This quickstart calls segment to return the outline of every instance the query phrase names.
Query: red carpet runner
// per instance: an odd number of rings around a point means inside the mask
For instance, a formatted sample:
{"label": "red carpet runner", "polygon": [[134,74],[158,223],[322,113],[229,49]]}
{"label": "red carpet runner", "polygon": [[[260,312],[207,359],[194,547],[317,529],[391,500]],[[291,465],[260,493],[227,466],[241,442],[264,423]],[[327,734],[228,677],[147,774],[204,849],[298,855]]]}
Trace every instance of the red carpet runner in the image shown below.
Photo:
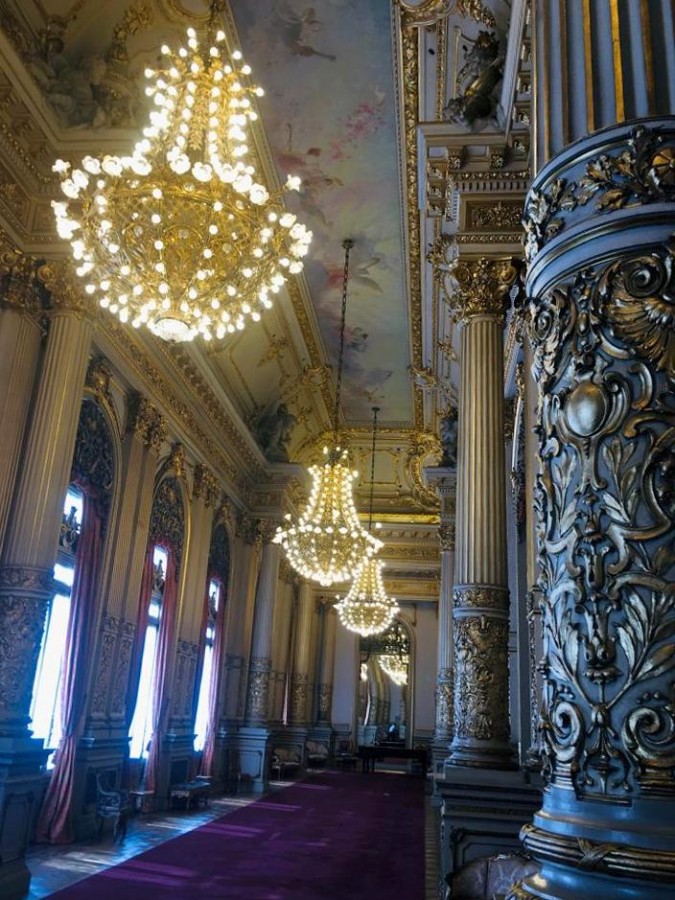
{"label": "red carpet runner", "polygon": [[229,898],[233,900],[334,900],[424,900],[424,781],[418,777],[381,773],[367,775],[325,771],[285,789],[51,895],[58,898],[93,898],[99,900],[152,900],[156,898]]}

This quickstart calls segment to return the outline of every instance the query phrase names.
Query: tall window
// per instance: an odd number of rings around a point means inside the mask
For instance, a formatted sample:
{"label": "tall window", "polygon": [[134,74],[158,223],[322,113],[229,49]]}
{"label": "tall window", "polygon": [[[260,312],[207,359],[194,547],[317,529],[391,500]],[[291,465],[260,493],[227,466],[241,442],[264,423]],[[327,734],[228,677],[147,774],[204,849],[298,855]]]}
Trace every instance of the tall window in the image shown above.
{"label": "tall window", "polygon": [[155,546],[153,554],[153,581],[142,658],[138,691],[135,709],[130,729],[130,758],[146,758],[148,754],[148,746],[153,730],[152,718],[153,710],[153,698],[157,673],[156,662],[159,630],[163,607],[163,598],[168,559],[168,554],[161,546]]}
{"label": "tall window", "polygon": [[[71,602],[71,590],[74,578],[77,543],[82,526],[84,501],[82,493],[71,487],[66,496],[60,534],[57,561],[54,567],[54,575],[57,591],[49,606],[39,654],[30,713],[34,737],[42,739],[46,748],[57,749],[62,737],[61,691],[67,633]],[[47,767],[52,768],[54,764],[54,752],[47,759]]]}
{"label": "tall window", "polygon": [[195,722],[195,732],[194,747],[195,751],[201,752],[204,747],[210,711],[209,704],[209,697],[213,671],[214,644],[216,633],[216,626],[222,590],[221,582],[213,577],[209,584],[209,597],[208,612],[205,633],[205,641],[203,665],[198,697],[197,711]]}

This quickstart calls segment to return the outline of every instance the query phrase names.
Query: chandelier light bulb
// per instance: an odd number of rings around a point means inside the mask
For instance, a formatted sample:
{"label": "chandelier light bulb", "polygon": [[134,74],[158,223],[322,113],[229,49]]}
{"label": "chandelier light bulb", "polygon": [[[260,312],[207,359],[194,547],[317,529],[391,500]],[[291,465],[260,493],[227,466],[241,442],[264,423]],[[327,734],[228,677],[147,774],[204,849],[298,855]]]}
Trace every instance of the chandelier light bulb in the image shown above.
{"label": "chandelier light bulb", "polygon": [[[227,61],[223,33],[216,34],[215,44],[202,55],[196,33],[190,28],[186,47],[175,53],[166,45],[161,48],[168,61],[165,71],[146,70],[147,92],[154,104],[148,123],[130,156],[84,157],[79,169],[60,159],[54,165],[67,201],[52,202],[59,236],[70,242],[73,255],[103,308],[116,309],[120,320],[148,329],[167,341],[189,341],[199,335],[208,340],[236,330],[271,305],[269,293],[277,293],[288,275],[300,273],[313,234],[283,207],[283,193],[262,184],[250,159],[248,124],[257,119],[252,99],[261,96],[261,90],[249,82],[250,69],[236,50]],[[300,190],[300,179],[289,175],[284,191]],[[212,305],[212,297],[224,298],[217,308]],[[122,306],[109,298],[128,298]]]}
{"label": "chandelier light bulb", "polygon": [[394,684],[401,686],[407,685],[408,681],[408,672],[409,658],[407,655],[387,654],[382,654],[378,656],[378,661],[381,668]]}

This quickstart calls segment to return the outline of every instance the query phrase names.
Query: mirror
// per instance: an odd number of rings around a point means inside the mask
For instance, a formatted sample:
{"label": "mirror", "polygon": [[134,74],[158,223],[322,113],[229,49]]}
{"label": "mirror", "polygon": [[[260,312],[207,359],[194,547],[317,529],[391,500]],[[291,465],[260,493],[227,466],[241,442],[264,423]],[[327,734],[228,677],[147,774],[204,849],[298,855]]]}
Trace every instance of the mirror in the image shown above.
{"label": "mirror", "polygon": [[385,632],[379,635],[360,638],[360,665],[358,715],[359,729],[359,745],[371,745],[377,743],[388,742],[403,746],[409,746],[412,732],[411,723],[411,642],[405,624],[397,619]]}

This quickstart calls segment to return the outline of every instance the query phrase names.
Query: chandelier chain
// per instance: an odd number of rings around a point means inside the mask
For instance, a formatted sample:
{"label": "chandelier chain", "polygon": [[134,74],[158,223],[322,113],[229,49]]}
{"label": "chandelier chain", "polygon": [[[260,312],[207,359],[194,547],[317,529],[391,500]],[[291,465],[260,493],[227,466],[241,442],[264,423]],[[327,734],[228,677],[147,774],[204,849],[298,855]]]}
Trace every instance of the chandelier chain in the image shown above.
{"label": "chandelier chain", "polygon": [[369,507],[369,519],[368,530],[372,531],[373,504],[374,492],[375,451],[376,445],[377,419],[380,408],[376,406],[372,407],[373,415],[373,430],[371,456],[371,471],[370,484]]}
{"label": "chandelier chain", "polygon": [[334,419],[334,443],[336,448],[338,445],[338,435],[339,431],[338,422],[341,391],[344,354],[346,312],[348,288],[349,268],[349,259],[350,251],[353,246],[353,241],[350,239],[345,239],[342,244],[345,251],[345,260],[344,264],[341,309],[340,344],[338,362],[335,402]]}

